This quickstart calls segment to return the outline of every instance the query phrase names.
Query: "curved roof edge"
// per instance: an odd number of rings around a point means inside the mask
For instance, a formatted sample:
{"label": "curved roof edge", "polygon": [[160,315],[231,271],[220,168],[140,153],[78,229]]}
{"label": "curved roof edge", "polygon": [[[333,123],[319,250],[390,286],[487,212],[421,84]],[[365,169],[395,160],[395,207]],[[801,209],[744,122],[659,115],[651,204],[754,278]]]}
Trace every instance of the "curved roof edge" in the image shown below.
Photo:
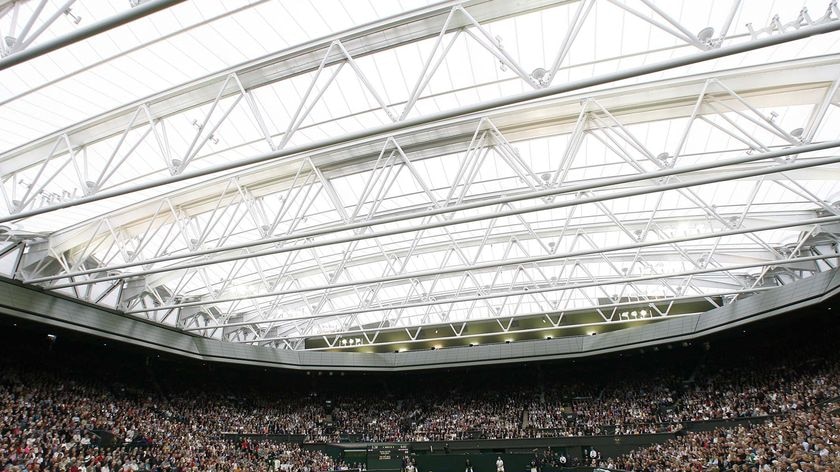
{"label": "curved roof edge", "polygon": [[208,361],[300,370],[358,371],[400,371],[473,366],[585,357],[701,338],[710,334],[768,318],[782,315],[825,301],[840,291],[840,270],[833,269],[803,280],[755,295],[709,311],[697,316],[671,319],[648,325],[590,336],[579,336],[533,341],[451,348],[433,351],[412,351],[396,353],[342,353],[282,350],[255,346],[229,343],[188,334],[172,328],[137,319],[63,296],[38,290],[4,278],[0,282],[0,314],[11,316],[181,356]]}

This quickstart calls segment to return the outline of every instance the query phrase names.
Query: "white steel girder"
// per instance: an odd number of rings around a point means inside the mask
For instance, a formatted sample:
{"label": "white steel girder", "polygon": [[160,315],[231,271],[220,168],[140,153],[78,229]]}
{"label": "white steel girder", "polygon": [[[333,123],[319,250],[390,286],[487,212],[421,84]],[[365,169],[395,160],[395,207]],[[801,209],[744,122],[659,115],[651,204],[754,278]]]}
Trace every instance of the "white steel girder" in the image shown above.
{"label": "white steel girder", "polygon": [[128,2],[125,9],[107,18],[100,18],[93,21],[89,18],[85,18],[85,23],[77,29],[47,40],[38,40],[63,16],[74,25],[82,23],[83,18],[75,13],[73,8],[77,0],[62,0],[54,4],[46,0],[1,0],[0,6],[0,71],[9,68],[34,58],[104,32],[183,2],[185,0],[151,0],[140,3]]}
{"label": "white steel girder", "polygon": [[[342,39],[330,40],[284,134],[269,132],[258,103],[238,72],[228,73],[192,127],[186,148],[175,156],[167,144],[166,125],[144,104],[133,109],[122,132],[111,134],[114,145],[96,172],[90,173],[84,147],[78,148],[66,132],[55,136],[41,166],[27,169],[35,177],[20,189],[16,173],[9,176],[2,197],[22,218],[109,196],[101,191],[145,140],[155,140],[171,183],[199,175],[186,171],[240,103],[254,124],[254,137],[278,157],[345,64],[373,96],[380,112],[395,125],[289,156],[293,158],[235,172],[194,189],[172,192],[133,208],[111,214],[32,242],[16,276],[94,302],[114,293],[122,310],[203,334],[241,342],[278,342],[295,349],[309,336],[377,333],[387,325],[419,330],[427,324],[594,309],[606,323],[616,321],[599,299],[613,300],[613,308],[628,296],[642,302],[743,296],[794,280],[836,265],[836,226],[840,212],[835,204],[838,136],[820,127],[832,112],[840,76],[837,56],[813,58],[519,104],[518,100],[542,98],[589,82],[551,89],[550,84],[594,2],[582,0],[554,65],[545,75],[529,74],[464,8],[451,6],[405,107],[383,101]],[[405,120],[449,46],[449,24],[457,16],[469,27],[462,31],[537,92],[497,102],[483,115]],[[701,51],[696,57],[715,57],[729,27],[717,38],[696,39],[651,1],[644,4],[660,17],[654,25]],[[806,17],[753,35],[756,45],[772,32],[833,29],[833,9],[818,21]],[[77,199],[49,195],[49,183],[69,171],[84,194]],[[447,181],[431,180],[429,166],[450,158]],[[673,138],[663,144],[643,131],[663,122]],[[531,147],[555,138],[561,149],[545,153],[542,163]],[[698,144],[700,136],[715,136],[715,149]],[[778,118],[775,107],[787,108],[795,119]],[[730,192],[733,198],[722,203],[717,192]],[[594,155],[606,156],[601,164],[588,161]]]}
{"label": "white steel girder", "polygon": [[[120,137],[133,132],[141,135],[121,161],[125,161],[142,142],[143,153],[158,154],[157,159],[144,159],[141,165],[135,162],[134,169],[123,182],[115,182],[105,190],[97,187],[109,168],[91,169],[99,178],[89,178],[87,154],[90,145],[72,138],[65,130],[45,138],[37,165],[27,164],[23,168],[14,164],[10,156],[0,158],[0,168],[11,177],[6,179],[10,196],[5,199],[10,216],[0,217],[0,221],[11,221],[114,197],[162,185],[175,183],[221,171],[242,167],[328,144],[331,140],[287,148],[289,134],[283,136],[279,147],[272,141],[260,117],[255,116],[252,121],[257,123],[249,133],[267,142],[268,154],[237,161],[208,159],[201,169],[186,170],[208,141],[219,142],[215,132],[225,122],[244,96],[250,97],[238,118],[241,122],[259,113],[250,89],[242,87],[235,72],[226,76],[211,102],[199,112],[200,119],[192,119],[194,129],[179,132],[194,137],[187,139],[186,150],[173,155],[162,116],[152,115],[142,128],[135,127],[131,117],[125,130],[104,141],[116,149],[104,153],[115,155],[124,140]],[[501,104],[542,97],[582,87],[616,80],[749,50],[838,29],[836,18],[828,15],[817,21],[805,21],[798,29],[717,49],[708,49],[696,55],[644,66],[566,85],[549,87],[493,103]],[[399,120],[378,95],[341,41],[337,40],[329,44],[311,83],[303,97],[287,131],[292,134],[298,127],[298,117],[302,110],[304,117],[328,86],[321,87],[312,102],[305,107],[320,75],[333,56],[340,55],[334,68],[333,78],[344,63],[348,63],[357,77],[376,98],[388,118],[381,129],[396,131],[417,123],[486,109],[491,104],[482,104],[413,119]],[[458,14],[468,19],[467,31],[489,53],[497,56],[503,65],[520,70],[503,49],[486,42],[487,32],[460,6],[455,6],[446,21]],[[345,140],[372,135],[375,130],[346,134]],[[75,177],[60,178],[71,162]],[[126,117],[135,116],[146,104],[131,108]],[[541,85],[530,76],[521,78],[538,89]],[[28,190],[18,192],[17,182],[22,182]],[[150,134],[155,135],[155,145],[147,141]],[[32,198],[32,188],[37,188],[37,198]],[[54,145],[61,141],[67,145],[62,148]],[[261,150],[251,145],[248,149]],[[137,165],[143,168],[138,174]],[[433,64],[427,61],[426,68]]]}
{"label": "white steel girder", "polygon": [[[615,223],[619,225],[621,224],[619,223],[618,223],[615,219],[614,222]],[[185,231],[182,231],[182,234],[185,234]],[[623,229],[626,231],[626,228]],[[224,193],[223,194],[224,196]],[[212,221],[212,218],[211,219]],[[743,221],[743,218],[742,219]],[[454,241],[453,242],[454,244]]]}
{"label": "white steel girder", "polygon": [[[432,216],[436,214],[446,215],[458,210],[465,210],[478,207],[503,203],[505,199],[500,200],[490,195],[482,195],[482,200],[465,206],[460,205],[461,201],[452,201],[451,198],[442,204],[437,202],[429,189],[429,185],[418,179],[420,186],[428,199],[426,203],[432,205],[431,211],[402,214],[393,217],[370,220],[370,214],[359,222],[347,223],[333,227],[328,226],[315,231],[289,232],[284,236],[268,237],[267,230],[274,230],[287,209],[286,205],[290,200],[289,196],[294,190],[297,196],[302,193],[302,187],[295,187],[294,183],[301,178],[301,172],[305,170],[313,172],[319,177],[311,182],[321,185],[318,189],[322,188],[325,181],[323,176],[312,163],[312,161],[307,159],[302,163],[297,172],[292,186],[286,192],[287,197],[283,200],[283,205],[276,214],[271,225],[267,225],[267,219],[255,216],[249,205],[244,205],[250,209],[247,213],[243,211],[240,219],[247,214],[253,222],[252,227],[259,231],[258,238],[252,242],[226,246],[220,243],[233,233],[223,233],[222,238],[217,240],[213,248],[200,249],[211,225],[217,225],[221,218],[216,216],[222,204],[225,212],[235,206],[241,205],[242,201],[241,194],[228,198],[227,191],[231,184],[231,180],[226,184],[225,189],[212,207],[212,211],[202,233],[203,238],[196,238],[185,245],[189,252],[176,255],[160,256],[150,259],[129,260],[127,263],[106,266],[105,268],[94,268],[83,271],[70,271],[78,275],[86,275],[108,270],[123,269],[139,265],[150,266],[154,263],[161,263],[171,261],[179,258],[194,257],[198,255],[206,255],[253,246],[266,248],[268,244],[273,244],[332,233],[338,233],[352,229],[364,229],[369,227],[371,223],[378,224],[397,222],[414,218]],[[632,156],[623,155],[638,173],[619,182],[607,180],[597,181],[595,183],[572,186],[562,186],[554,188],[546,188],[545,182],[541,182],[530,170],[531,185],[523,192],[513,191],[519,195],[512,198],[507,198],[507,203],[518,200],[542,198],[547,198],[575,192],[591,192],[608,185],[614,188],[621,188],[615,184],[643,184],[653,179],[669,177],[698,170],[697,167],[674,168],[673,165],[659,164],[651,172],[646,172],[632,161]],[[497,140],[501,139],[500,145],[493,146],[493,150],[507,150],[499,155],[510,164],[514,162],[504,156],[515,156],[515,151],[503,136],[497,130],[491,121],[484,125],[480,122],[475,134],[488,125],[495,134]],[[160,214],[160,204],[149,224],[141,226],[135,226],[135,231],[140,230],[131,236],[135,238],[148,235],[152,230],[159,231],[162,227],[153,225],[165,222],[166,218],[157,219]],[[381,160],[386,151],[395,144],[398,152],[392,151],[391,156],[397,154],[402,158],[406,168],[412,171],[411,161],[394,140],[386,140],[386,144],[379,156]],[[715,163],[705,164],[703,170],[718,171],[716,167],[733,162],[720,161]],[[145,272],[150,273],[162,270],[176,270],[179,266],[170,265],[156,269],[147,268]],[[177,215],[178,213],[169,201],[167,201],[172,218],[176,222],[181,221]],[[42,278],[36,278],[29,280],[35,282],[44,282],[62,277],[59,275]],[[353,213],[354,218],[358,216],[360,206],[367,199],[367,193],[358,203]],[[335,195],[329,199],[337,211],[344,212],[344,208],[336,203]],[[360,239],[371,239],[376,235],[359,233],[355,238]],[[94,237],[87,239],[85,248],[90,248],[97,238],[96,233]],[[184,227],[177,234],[181,237],[186,238],[189,232]],[[99,229],[113,236],[113,231],[108,228],[103,228],[100,220]],[[75,256],[79,260],[86,260],[86,251],[83,251]],[[213,263],[215,259],[205,259],[196,263],[203,265]],[[241,236],[242,230],[241,224],[235,224],[231,231],[236,230]],[[268,251],[251,251],[252,257],[256,257],[255,254],[265,255]],[[760,156],[745,159],[745,162],[763,160]],[[714,180],[714,174],[706,174],[705,180]],[[287,252],[289,249],[278,248],[273,251]],[[597,128],[593,127],[587,130],[591,135]],[[234,178],[237,188],[239,188],[238,178]],[[456,183],[452,188],[452,191],[461,184]],[[773,177],[773,181],[786,177]],[[291,220],[293,225],[299,222],[299,220]],[[114,237],[114,242],[119,242],[119,238]],[[438,193],[442,193],[442,189],[435,189]],[[770,149],[765,147],[760,150],[766,151]],[[60,251],[59,247],[54,247],[55,251]],[[229,257],[237,258],[242,257],[234,255]],[[520,179],[526,176],[520,173]],[[825,174],[823,178],[828,178],[829,174]],[[610,138],[615,145],[615,138]],[[376,168],[371,178],[376,175]],[[467,187],[461,186],[462,192]],[[313,189],[310,185],[308,193]],[[134,251],[133,259],[138,251]],[[638,145],[637,141],[630,144]],[[511,193],[506,188],[505,193]],[[418,177],[414,171],[414,178]],[[686,128],[686,137],[689,130]],[[741,177],[750,177],[748,174]],[[815,204],[820,202],[814,199]],[[605,125],[602,129],[608,129]],[[533,207],[538,210],[541,207]],[[697,101],[698,105],[703,102]],[[539,184],[541,189],[536,188]],[[526,192],[531,189],[531,193]],[[381,202],[381,198],[376,200]],[[453,204],[457,206],[447,206]],[[147,238],[138,238],[144,240]]]}
{"label": "white steel girder", "polygon": [[[0,43],[0,57],[5,57],[26,49],[62,15],[72,15],[71,7],[76,0],[69,0],[58,6],[48,5],[47,0],[14,0],[0,3],[0,23],[8,18],[7,30],[0,30],[0,35],[3,39]],[[36,24],[43,13],[45,16],[36,28]],[[22,8],[29,10],[28,6],[32,8],[31,11],[21,12]],[[77,24],[79,19],[73,19]]]}
{"label": "white steel girder", "polygon": [[[715,257],[714,250],[722,238],[787,228],[817,228],[821,225],[830,226],[840,221],[840,217],[836,216],[806,219],[788,223],[778,223],[760,226],[702,233],[696,235],[668,238],[665,230],[656,227],[659,238],[652,241],[639,241],[632,243],[606,247],[599,247],[594,245],[579,233],[568,241],[568,248],[561,252],[515,258],[506,256],[504,259],[466,265],[458,265],[423,271],[315,285],[265,293],[252,293],[209,300],[191,301],[160,307],[164,309],[191,306],[201,306],[205,304],[279,297],[307,292],[328,291],[344,287],[364,286],[399,281],[414,281],[438,278],[442,275],[467,273],[492,272],[506,266],[510,270],[519,270],[545,262],[560,263],[561,268],[568,264],[579,264],[587,260],[587,256],[601,256],[605,254],[620,253],[621,255],[616,261],[623,259],[637,262],[642,260],[638,251],[634,257],[628,251],[661,246],[672,247],[673,260],[692,265],[705,267],[714,262],[722,262]],[[709,240],[707,246],[697,246],[683,253],[677,246],[683,244]],[[779,247],[767,252],[777,257],[783,248]],[[628,270],[627,272],[616,271],[609,275],[625,275],[634,271]],[[738,261],[737,258],[728,257],[723,259],[730,263]],[[130,311],[137,313],[159,309],[156,308]],[[667,260],[653,256],[653,260]],[[717,266],[719,270],[725,270],[725,266]],[[663,278],[669,274],[656,274]],[[516,245],[516,241],[512,241],[511,247]],[[635,271],[641,271],[643,267],[638,267]]]}
{"label": "white steel girder", "polygon": [[[447,22],[454,8],[470,10],[472,19],[478,22],[489,22],[567,3],[573,3],[577,0],[502,1],[494,0],[473,0],[465,2],[451,0],[364,25],[304,44],[292,47],[184,84],[134,103],[125,105],[97,117],[44,137],[15,149],[0,154],[0,167],[4,174],[19,171],[44,160],[54,140],[63,135],[72,136],[74,145],[80,147],[122,135],[126,130],[140,126],[131,119],[137,110],[144,107],[157,119],[163,120],[184,110],[197,108],[237,94],[240,86],[249,91],[296,76],[318,71],[320,65],[341,64],[347,56],[335,59],[329,54],[335,44],[339,42],[350,57],[362,57],[433,37],[442,32],[454,32],[468,25],[470,18],[458,16]],[[230,77],[238,77],[239,84],[230,83]]]}
{"label": "white steel girder", "polygon": [[[821,100],[828,82],[840,75],[838,58],[832,58],[763,66],[735,73],[723,73],[727,84],[750,97],[750,102],[761,107],[782,106]],[[680,108],[677,103],[694,104],[708,76],[704,75],[693,80],[671,80],[642,87],[623,88],[613,92],[592,94],[599,102],[612,109],[620,109],[614,113],[627,125],[648,121],[675,118],[691,114],[691,107]],[[568,133],[573,131],[574,123],[580,113],[580,100],[588,95],[580,94],[557,103],[550,103],[529,113],[537,114],[542,124],[539,128],[528,119],[527,132],[520,131],[518,123],[528,111],[516,109],[504,114],[492,114],[491,119],[506,131],[511,140],[521,140],[540,137],[552,133]],[[353,154],[344,149],[308,156],[326,177],[333,178],[370,170],[382,149],[381,137],[364,146],[353,143]],[[235,176],[240,185],[247,186],[256,197],[285,190],[299,181],[300,160],[261,168]],[[441,133],[422,134],[414,140],[412,135],[399,137],[403,147],[409,150],[413,161],[452,152],[461,152],[476,128],[475,119],[465,120],[458,135],[447,135],[441,144],[429,149],[417,149],[417,141],[434,142],[432,138]],[[230,177],[224,177],[183,192],[175,192],[167,196],[173,205],[194,214],[211,211]],[[108,216],[114,224],[124,228],[134,235],[143,233],[149,220],[159,213],[160,199],[130,206]],[[99,218],[57,232],[50,238],[56,251],[63,252],[96,236]],[[666,108],[657,108],[649,102],[653,96],[670,105]],[[792,81],[807,79],[801,87],[789,86]],[[550,108],[558,117],[553,119],[541,110]],[[368,156],[367,164],[359,164],[357,155]],[[755,95],[753,88],[765,91]],[[740,105],[733,100],[732,108]],[[449,142],[459,142],[454,148]],[[645,103],[649,108],[639,108]]]}

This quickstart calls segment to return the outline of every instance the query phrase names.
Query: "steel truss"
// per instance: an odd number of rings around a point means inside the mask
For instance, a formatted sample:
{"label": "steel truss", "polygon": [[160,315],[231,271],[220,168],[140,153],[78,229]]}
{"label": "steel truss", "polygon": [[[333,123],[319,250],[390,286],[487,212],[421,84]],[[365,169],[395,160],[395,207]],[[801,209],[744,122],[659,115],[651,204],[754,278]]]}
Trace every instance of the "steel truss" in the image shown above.
{"label": "steel truss", "polygon": [[[438,31],[432,51],[428,55],[409,97],[404,102],[387,104],[359,63],[360,56],[373,55],[383,49],[360,46],[358,52],[343,45],[345,41],[367,42],[367,34],[383,34],[379,23],[362,32],[353,31],[332,39],[291,51],[283,64],[289,79],[309,72],[309,83],[286,127],[271,134],[255,95],[259,89],[284,77],[254,82],[243,81],[243,74],[255,66],[250,64],[196,84],[188,84],[160,97],[124,107],[70,129],[58,131],[19,148],[0,154],[4,199],[8,213],[0,222],[28,217],[227,170],[325,146],[330,140],[289,148],[306,118],[347,63],[362,91],[376,104],[374,108],[353,110],[346,116],[329,119],[330,124],[360,117],[383,124],[382,130],[397,131],[416,123],[485,110],[491,107],[532,99],[715,58],[840,29],[834,3],[818,20],[804,19],[797,25],[754,35],[751,40],[721,47],[730,37],[724,36],[701,47],[702,53],[560,86],[550,87],[592,5],[582,0],[550,71],[527,73],[489,34],[478,19],[459,3],[445,4],[435,10],[444,22],[430,31]],[[413,119],[408,117],[461,31],[530,88],[540,89],[531,94]],[[266,155],[230,162],[223,151],[207,150],[208,143],[219,143],[220,128],[243,140],[232,139],[226,150],[266,151]],[[487,1],[494,6],[479,10],[491,19],[519,13],[513,1],[507,7]],[[393,29],[428,21],[429,11],[423,10],[388,23]],[[379,45],[386,51],[427,38],[429,31],[409,35],[400,42]],[[130,173],[116,172],[137,152],[145,154],[142,165],[135,162]],[[532,5],[526,12],[553,4],[548,1]],[[248,129],[228,124],[233,121],[253,124]],[[179,146],[171,141],[176,133],[183,141]],[[654,26],[665,31],[670,29],[656,20]],[[698,47],[697,40],[685,42],[685,46]],[[665,14],[651,3],[654,14]],[[187,102],[178,99],[188,92],[190,97]],[[357,137],[352,133],[341,138],[347,140]],[[309,130],[320,128],[314,122]],[[93,153],[102,159],[88,158]],[[203,99],[209,91],[212,99]],[[675,20],[666,15],[669,24]]]}
{"label": "steel truss", "polygon": [[[718,79],[705,79],[700,97],[685,98],[695,105],[682,113],[693,121],[711,123],[724,117],[715,107],[741,108],[728,120],[765,120],[764,132],[786,141],[784,149],[756,146],[754,154],[681,166],[666,157],[659,166],[639,167],[650,158],[625,155],[632,145],[645,146],[601,104],[607,98],[584,100],[567,143],[581,151],[584,138],[607,144],[636,172],[624,176],[577,184],[564,181],[579,156],[566,154],[548,180],[529,167],[506,138],[490,119],[480,119],[455,180],[448,189],[434,188],[423,180],[413,161],[392,137],[387,139],[376,158],[355,206],[339,205],[330,212],[341,213],[343,223],[307,231],[297,230],[313,205],[321,192],[326,202],[341,202],[339,196],[324,185],[328,180],[309,158],[301,162],[270,221],[258,202],[267,197],[255,197],[234,178],[228,180],[215,202],[201,206],[204,226],[196,227],[198,218],[178,219],[175,207],[163,200],[168,216],[157,211],[137,233],[147,235],[134,243],[139,251],[130,253],[106,218],[77,255],[75,271],[26,280],[33,283],[58,282],[53,288],[92,286],[143,274],[146,278],[129,281],[124,297],[127,313],[179,316],[185,329],[206,333],[244,326],[264,333],[262,338],[245,337],[242,341],[277,341],[278,322],[270,313],[280,307],[316,305],[308,314],[284,316],[282,323],[302,325],[313,320],[351,319],[373,313],[392,324],[402,314],[413,329],[420,326],[409,310],[421,311],[426,322],[437,314],[437,323],[481,317],[470,315],[452,318],[452,313],[488,309],[509,319],[541,312],[558,312],[557,324],[566,310],[575,308],[573,296],[549,301],[543,294],[571,293],[592,287],[602,293],[578,295],[577,299],[621,298],[651,283],[672,288],[672,293],[656,301],[726,294],[754,293],[764,281],[752,280],[732,270],[794,264],[779,280],[796,280],[803,273],[829,267],[820,261],[837,257],[832,254],[791,258],[754,235],[771,230],[834,224],[835,216],[818,217],[812,208],[798,215],[785,210],[775,214],[752,210],[757,191],[734,212],[722,213],[689,191],[704,184],[729,179],[755,178],[755,186],[772,185],[805,191],[785,173],[836,163],[838,157],[807,157],[802,154],[839,145],[835,142],[804,144],[790,136]],[[194,260],[188,252],[166,257],[181,264],[155,266],[159,259],[136,257],[163,231],[174,235],[155,241],[161,249],[180,237],[194,251],[213,241],[215,248],[207,254],[222,253],[231,274],[221,285],[204,284],[211,298],[188,301],[172,290],[160,291],[170,279],[177,288],[202,275],[203,267],[226,264],[217,259]],[[511,167],[510,175],[522,181],[519,188],[506,189],[514,198],[483,194],[476,202],[467,201],[470,186],[482,183],[473,170],[490,154]],[[396,197],[386,193],[399,171],[408,173],[428,200],[393,216],[375,217],[380,207]],[[248,245],[258,248],[281,226],[286,229],[279,248],[232,255],[225,243],[248,226],[260,236]],[[602,202],[646,194],[659,195],[657,206],[639,215],[617,215]],[[501,220],[554,207],[570,208],[563,227],[537,227],[525,219],[499,224]],[[358,231],[375,225],[415,220],[426,225],[404,227],[395,232],[415,235],[393,250],[378,242],[382,232]],[[396,260],[387,270],[394,273],[373,278],[341,280],[336,274],[358,265],[372,264]],[[666,189],[683,193],[697,203],[693,209],[680,209],[680,216],[658,216]],[[107,252],[130,262],[78,271],[102,243],[112,245]],[[447,254],[438,269],[406,273],[409,260],[436,252]],[[315,243],[311,238],[348,234],[344,254],[307,255],[304,248],[335,246],[335,237]],[[597,247],[592,237],[616,231],[632,237],[633,243],[614,247]],[[703,225],[707,230],[692,236],[669,238],[667,227],[677,221]],[[658,273],[655,262],[677,259],[699,268],[693,272]],[[475,221],[489,221],[482,234],[465,239],[454,228]],[[590,204],[602,212],[600,223],[576,218],[572,211]],[[407,285],[410,295],[401,300],[373,299],[375,293]],[[506,244],[500,259],[478,264],[476,257],[489,246]],[[329,309],[330,297],[359,297],[359,305],[344,309]],[[475,278],[489,274],[499,279],[512,272],[507,283],[482,288]],[[445,228],[435,246],[422,243],[432,225]],[[281,272],[265,263],[268,251],[284,255]],[[301,288],[299,280],[333,274],[325,283]],[[809,205],[836,214],[833,207],[803,194]],[[611,273],[592,275],[587,267],[600,264],[612,266]],[[531,256],[525,242],[538,243],[548,254]],[[618,267],[629,262],[649,273],[630,279],[633,270]],[[458,287],[437,291],[434,286],[454,276]],[[493,211],[460,219],[457,213],[488,207]],[[102,271],[140,267],[135,273],[101,276]],[[241,322],[243,306],[264,314]],[[739,235],[753,238],[727,248],[726,238]],[[371,333],[370,329],[349,324],[345,334]],[[557,269],[564,276],[561,283],[544,272]],[[758,222],[785,217],[786,222],[761,226]],[[707,245],[684,250],[684,244],[706,240]],[[797,245],[805,245],[814,231],[805,231]],[[607,293],[610,284],[624,285],[618,294]],[[290,343],[308,336],[305,332],[287,336]],[[678,148],[683,147],[691,128],[687,126]],[[600,308],[605,324],[614,316]],[[309,261],[299,271],[292,268],[305,258]],[[213,226],[227,226],[216,238]],[[512,208],[517,202],[540,203]],[[739,254],[751,261],[733,259],[731,254]],[[829,93],[834,83],[820,86]],[[790,155],[801,155],[797,160],[781,158]],[[450,258],[460,263],[447,268]],[[359,241],[375,241],[362,248]],[[231,337],[242,337],[240,328]],[[513,258],[514,251],[525,257]]]}
{"label": "steel truss", "polygon": [[57,5],[49,5],[48,0],[12,0],[0,2],[0,56],[0,71],[5,69],[95,35],[165,9],[185,0],[157,0],[126,4],[126,10],[100,21],[87,24],[79,29],[49,40],[37,41],[63,16],[76,25],[82,23],[82,17],[75,14],[73,10],[76,0],[65,0]]}
{"label": "steel truss", "polygon": [[[595,1],[575,2],[575,14],[552,66],[540,73],[527,73],[465,6],[448,4],[431,52],[404,103],[389,103],[370,81],[355,50],[346,46],[353,38],[335,38],[314,48],[321,60],[309,63],[310,82],[284,131],[272,132],[252,84],[245,84],[240,70],[194,87],[217,87],[213,100],[194,103],[202,113],[180,153],[168,142],[175,115],[158,115],[147,102],[1,155],[0,164],[13,169],[1,187],[11,221],[130,192],[137,176],[121,176],[119,169],[141,150],[152,164],[142,188],[174,183],[218,170],[213,162],[239,147],[247,150],[268,149],[263,165],[244,168],[50,234],[47,238],[30,237],[13,274],[22,281],[116,307],[126,313],[225,340],[301,350],[307,338],[322,337],[332,349],[353,334],[372,344],[383,330],[404,329],[415,342],[425,325],[451,325],[453,337],[470,337],[463,330],[470,321],[496,319],[503,333],[517,317],[546,316],[553,327],[580,326],[570,314],[595,311],[601,319],[589,325],[635,322],[620,307],[647,306],[659,319],[671,314],[658,306],[686,300],[729,301],[836,267],[838,208],[828,197],[839,189],[802,182],[837,182],[839,137],[821,127],[837,102],[840,56],[816,58],[526,102],[520,100],[557,95],[552,85]],[[451,47],[464,34],[534,91],[490,106],[412,120],[409,116]],[[376,106],[356,113],[376,114],[391,125],[294,154],[293,139],[346,64]],[[729,26],[740,4],[736,0],[719,37],[698,39],[653,3],[645,1],[655,18],[613,0],[609,2],[694,47],[697,61],[725,51]],[[832,3],[825,15],[754,32],[736,51],[835,28],[836,6]],[[243,141],[223,151],[206,151],[227,121],[245,116],[253,127]],[[809,112],[787,122],[772,110],[801,107]],[[96,145],[108,149],[95,166],[85,155]],[[647,135],[656,126],[670,128],[671,141]],[[712,136],[723,148],[708,149],[699,140]],[[158,98],[161,104],[177,98],[177,91]],[[409,15],[397,21],[409,26],[418,19]],[[170,177],[145,183],[164,170]],[[430,37],[419,33],[406,41]]]}

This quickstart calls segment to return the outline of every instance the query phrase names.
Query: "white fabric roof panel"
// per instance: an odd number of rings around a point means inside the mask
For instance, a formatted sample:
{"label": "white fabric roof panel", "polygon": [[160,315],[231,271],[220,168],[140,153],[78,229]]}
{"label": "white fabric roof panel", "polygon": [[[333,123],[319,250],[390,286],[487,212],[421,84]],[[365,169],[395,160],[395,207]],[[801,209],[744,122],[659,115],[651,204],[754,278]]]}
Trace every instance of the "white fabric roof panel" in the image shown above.
{"label": "white fabric roof panel", "polygon": [[[584,0],[530,4],[492,0],[430,4],[422,2],[255,2],[186,2],[0,72],[0,164],[5,220],[22,211],[43,212],[14,221],[5,232],[30,246],[15,277],[143,317],[232,341],[301,347],[297,340],[326,333],[357,333],[370,323],[402,327],[597,308],[613,296],[649,300],[742,296],[834,267],[830,256],[839,192],[834,149],[792,153],[838,139],[837,83],[840,77],[839,34],[832,32],[473,115],[421,124],[400,133],[344,142],[262,164],[130,192],[133,186],[296,146],[303,146],[408,119],[421,121],[438,113],[550,86],[838,22],[837,6],[827,2]],[[236,66],[286,51],[321,67],[298,72],[291,58],[264,70]],[[366,35],[394,33],[387,46],[349,57],[343,51],[360,51]],[[98,18],[113,14],[105,5],[79,0],[72,11]],[[124,190],[125,194],[64,209],[52,207],[101,192]],[[189,92],[214,83],[217,101]],[[64,23],[38,40],[60,37],[69,27]],[[787,150],[788,156],[759,160],[762,154]],[[755,161],[725,166],[729,160],[751,156]],[[120,294],[100,297],[101,287],[112,287]],[[518,194],[535,196],[504,203],[499,201]],[[11,28],[5,15],[0,17],[0,32]],[[677,176],[646,178],[673,169]],[[400,25],[377,33],[377,24]],[[494,20],[473,22],[472,14]],[[621,175],[633,181],[610,183]]]}

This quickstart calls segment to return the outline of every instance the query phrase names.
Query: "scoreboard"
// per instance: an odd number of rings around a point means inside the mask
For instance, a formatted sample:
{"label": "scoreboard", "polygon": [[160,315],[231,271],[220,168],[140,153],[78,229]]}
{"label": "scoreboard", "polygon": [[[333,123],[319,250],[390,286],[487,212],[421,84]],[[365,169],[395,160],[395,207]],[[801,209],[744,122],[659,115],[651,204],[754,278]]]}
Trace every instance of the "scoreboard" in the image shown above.
{"label": "scoreboard", "polygon": [[370,445],[367,449],[367,466],[368,470],[400,470],[402,465],[402,460],[408,453],[408,445],[404,444],[383,444],[381,445]]}

